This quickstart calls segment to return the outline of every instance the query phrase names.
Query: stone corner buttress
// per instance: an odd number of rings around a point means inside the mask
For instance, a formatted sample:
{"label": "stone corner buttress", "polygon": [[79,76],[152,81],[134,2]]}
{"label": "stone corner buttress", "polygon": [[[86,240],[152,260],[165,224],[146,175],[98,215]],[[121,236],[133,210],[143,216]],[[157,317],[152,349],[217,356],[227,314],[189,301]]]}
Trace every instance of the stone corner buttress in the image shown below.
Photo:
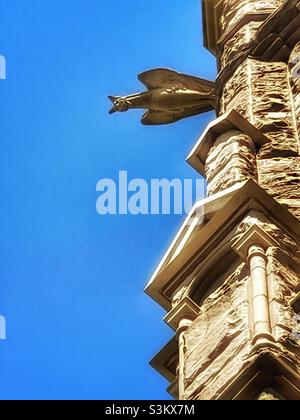
{"label": "stone corner buttress", "polygon": [[207,197],[195,205],[146,288],[146,292],[168,312],[164,320],[174,331],[174,337],[151,362],[152,366],[168,379],[170,394],[181,400],[300,400],[300,153],[300,0],[203,0],[205,45],[216,57],[219,70],[216,86],[218,104],[216,120],[209,125],[187,158],[187,162],[207,180]]}

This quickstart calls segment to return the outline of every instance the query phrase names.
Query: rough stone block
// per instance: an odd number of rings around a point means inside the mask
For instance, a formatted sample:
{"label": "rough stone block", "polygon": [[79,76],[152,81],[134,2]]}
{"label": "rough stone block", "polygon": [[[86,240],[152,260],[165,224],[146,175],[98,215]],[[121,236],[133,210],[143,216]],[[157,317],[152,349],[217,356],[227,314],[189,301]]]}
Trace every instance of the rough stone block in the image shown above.
{"label": "rough stone block", "polygon": [[271,140],[261,147],[260,156],[265,158],[277,156],[293,156],[298,155],[299,148],[298,143],[298,135],[293,112],[291,90],[289,80],[288,66],[283,63],[265,63],[249,58],[243,63],[224,87],[224,93],[221,103],[221,114],[235,109],[239,112],[253,124],[257,128]]}
{"label": "rough stone block", "polygon": [[224,2],[224,9],[222,23],[222,27],[224,32],[225,32],[232,27],[246,15],[249,14],[270,14],[283,4],[284,0],[228,0]]}
{"label": "rough stone block", "polygon": [[216,399],[217,395],[238,372],[243,362],[243,358],[248,354],[249,344],[247,285],[247,271],[244,263],[233,269],[233,273],[202,303],[201,307],[202,313],[188,330],[185,335],[186,346],[185,377],[186,399],[199,399],[203,400]]}
{"label": "rough stone block", "polygon": [[206,173],[208,188],[208,194],[212,195],[227,188],[229,188],[237,183],[245,181],[249,179],[257,180],[256,161],[256,152],[254,143],[250,137],[236,130],[226,132],[218,138],[209,152],[206,162]]}
{"label": "rough stone block", "polygon": [[258,159],[258,177],[260,186],[263,188],[280,203],[286,207],[298,218],[300,218],[300,157],[292,157],[288,158]]}

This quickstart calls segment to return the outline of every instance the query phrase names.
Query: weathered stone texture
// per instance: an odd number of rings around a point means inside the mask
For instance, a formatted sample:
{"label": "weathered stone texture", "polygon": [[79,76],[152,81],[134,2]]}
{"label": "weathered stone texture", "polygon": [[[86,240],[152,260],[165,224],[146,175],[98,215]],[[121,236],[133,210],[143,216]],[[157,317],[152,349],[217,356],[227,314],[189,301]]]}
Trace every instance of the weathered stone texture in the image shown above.
{"label": "weathered stone texture", "polygon": [[292,157],[290,158],[279,158],[258,160],[258,173],[259,185],[263,188],[280,203],[290,210],[297,218],[300,218],[300,157]]}
{"label": "weathered stone texture", "polygon": [[284,398],[280,396],[275,392],[271,390],[265,390],[258,398],[257,400],[262,401],[279,400],[283,400]]}
{"label": "weathered stone texture", "polygon": [[[270,304],[271,310],[271,318],[273,333],[277,341],[286,346],[293,345],[297,347],[295,329],[296,328],[295,315],[290,305],[290,301],[296,294],[296,290],[300,283],[300,265],[290,258],[289,254],[283,252],[279,249],[271,248],[268,252],[269,262],[268,271]],[[300,373],[300,347],[295,356],[298,356],[297,368]]]}
{"label": "weathered stone texture", "polygon": [[270,142],[263,146],[260,152],[260,157],[289,156],[298,154],[298,143],[297,132],[291,104],[291,93],[287,65],[283,63],[266,63],[248,58],[240,67],[226,84],[224,88],[224,93],[221,102],[221,113],[235,109],[251,122],[256,127],[270,139]]}
{"label": "weathered stone texture", "polygon": [[244,26],[233,35],[222,48],[223,52],[222,51],[221,64],[221,68],[223,68],[238,56],[241,52],[247,48],[250,41],[255,35],[257,29],[261,26],[262,22],[254,22],[254,21]]}
{"label": "weathered stone texture", "polygon": [[289,64],[291,84],[294,103],[294,106],[297,126],[299,135],[300,135],[300,43],[298,43],[292,53],[290,59]]}
{"label": "weathered stone texture", "polygon": [[[242,181],[253,179],[283,206],[300,219],[300,167],[299,144],[300,122],[300,42],[294,50],[288,65],[280,60],[266,62],[249,57],[237,60],[238,64],[234,66],[229,64],[246,50],[262,24],[263,19],[254,15],[265,16],[274,12],[286,0],[225,0],[222,22],[223,39],[219,47],[219,62],[222,70],[226,67],[220,107],[221,115],[235,109],[266,136],[270,140],[257,151],[251,138],[237,131],[227,132],[218,138],[208,153],[205,167],[208,186],[208,195],[213,195]],[[185,333],[185,398],[191,400],[214,400],[218,398],[231,380],[237,377],[243,368],[267,349],[252,346],[255,342],[255,307],[253,303],[253,272],[249,272],[247,263],[232,265],[227,276],[215,280],[216,284],[199,303],[202,312]],[[246,232],[255,224],[277,242],[269,247],[264,256],[268,261],[264,283],[269,289],[265,296],[270,336],[274,337],[277,346],[272,346],[267,350],[277,359],[284,361],[296,374],[300,375],[300,345],[293,335],[295,327],[295,314],[291,306],[291,301],[299,291],[300,277],[300,255],[299,238],[290,236],[284,229],[284,220],[276,226],[263,211],[252,210],[231,232],[232,243],[244,237]],[[260,400],[281,399],[280,395],[267,389],[262,395],[260,389],[257,396]]]}
{"label": "weathered stone texture", "polygon": [[236,227],[234,236],[233,241],[237,240],[244,234],[254,225],[257,225],[267,233],[275,240],[280,244],[281,250],[289,255],[292,260],[295,259],[295,261],[300,261],[300,250],[299,243],[293,238],[288,235],[281,229],[273,223],[266,217],[264,213],[256,210],[252,210],[244,220]]}
{"label": "weathered stone texture", "polygon": [[206,171],[208,195],[212,195],[220,191],[235,185],[236,183],[245,181],[249,179],[257,180],[256,161],[256,152],[254,143],[250,137],[238,131],[232,130],[220,136],[215,142],[208,155],[206,162]]}
{"label": "weathered stone texture", "polygon": [[247,270],[244,263],[234,270],[217,290],[210,295],[201,305],[202,313],[185,334],[186,349],[185,373],[186,399],[215,399],[230,379],[235,377],[243,363],[243,358],[247,356],[249,349],[248,308],[247,293]]}
{"label": "weathered stone texture", "polygon": [[285,0],[227,0],[224,4],[224,12],[222,20],[222,27],[224,32],[229,30],[239,21],[247,14],[256,14],[261,13],[266,14],[270,14],[276,10]]}
{"label": "weathered stone texture", "polygon": [[[205,400],[249,398],[263,400],[297,399],[300,394],[299,380],[300,376],[300,326],[295,318],[300,288],[300,242],[298,221],[270,200],[263,201],[263,192],[249,181],[240,197],[237,191],[219,213],[213,214],[210,209],[198,234],[202,241],[196,242],[197,234],[193,231],[193,239],[184,250],[181,246],[171,266],[167,267],[161,277],[170,276],[169,292],[173,290],[172,316],[181,317],[178,332],[180,340],[178,379],[180,396],[187,400]],[[284,9],[276,10],[287,0],[222,0],[223,7],[220,31],[208,41],[216,50],[221,71],[216,83],[217,111],[222,115],[234,109],[256,128],[260,133],[240,118],[230,119],[227,115],[206,131],[207,144],[201,143],[199,158],[202,173],[205,165],[208,196],[212,196],[249,179],[254,181],[283,207],[300,220],[300,44],[294,45],[299,41],[299,6],[296,0],[285,3]],[[196,309],[190,313],[180,305],[182,299],[189,297]],[[217,204],[225,198],[223,194],[215,198]],[[207,0],[207,12],[215,17]],[[217,46],[215,40],[221,35]],[[211,200],[210,205],[215,206],[215,201]],[[265,24],[267,17],[274,14]]]}
{"label": "weathered stone texture", "polygon": [[[213,400],[218,399],[230,382],[237,377],[241,370],[261,354],[259,349],[253,353],[251,341],[252,337],[251,324],[252,313],[250,306],[251,293],[249,287],[250,274],[246,262],[231,265],[227,273],[215,283],[198,304],[201,308],[201,314],[185,332],[185,398],[189,400]],[[279,227],[271,222],[265,214],[253,209],[236,227],[232,241],[234,242],[246,233],[251,226],[256,225],[260,227],[280,244],[280,248],[269,248],[267,253],[268,261],[268,280],[272,333],[280,345],[277,350],[269,350],[276,358],[280,356],[298,375],[300,371],[300,348],[293,338],[294,314],[289,302],[295,295],[300,282],[300,253],[299,244]]]}

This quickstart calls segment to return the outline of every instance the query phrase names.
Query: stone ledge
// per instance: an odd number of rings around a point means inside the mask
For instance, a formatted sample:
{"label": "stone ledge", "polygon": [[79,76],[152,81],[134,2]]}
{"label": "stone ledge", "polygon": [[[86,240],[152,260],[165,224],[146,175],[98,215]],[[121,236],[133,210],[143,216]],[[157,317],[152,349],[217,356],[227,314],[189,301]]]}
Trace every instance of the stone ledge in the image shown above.
{"label": "stone ledge", "polygon": [[[162,306],[169,311],[172,307],[172,296],[174,292],[193,270],[194,267],[199,266],[201,261],[205,262],[206,272],[217,265],[214,258],[209,258],[209,264],[207,258],[212,255],[219,259],[221,255],[216,255],[216,250],[220,244],[243,218],[252,210],[257,210],[265,214],[275,223],[296,240],[300,244],[300,222],[286,209],[275,200],[253,181],[249,180],[234,192],[224,206],[223,198],[222,200],[223,206],[219,207],[210,220],[202,225],[190,241],[187,240],[182,247],[179,243],[180,252],[176,253],[176,248],[174,251],[176,256],[164,265],[160,265],[160,269],[156,271],[147,286],[145,292]],[[222,250],[224,258],[230,252],[234,254],[229,242]]]}
{"label": "stone ledge", "polygon": [[257,146],[262,146],[270,140],[248,121],[236,110],[231,110],[231,111],[223,115],[211,123],[209,125],[187,158],[187,163],[203,176],[205,176],[205,165],[208,154],[216,139],[221,135],[231,130],[237,130],[244,134],[249,136]]}
{"label": "stone ledge", "polygon": [[178,361],[178,343],[175,337],[170,340],[160,352],[154,357],[150,363],[150,366],[160,373],[164,377],[171,383],[175,382],[177,377],[176,372]]}
{"label": "stone ledge", "polygon": [[192,301],[189,297],[185,297],[180,303],[169,312],[163,320],[173,329],[177,331],[179,324],[181,320],[186,319],[193,321],[197,318],[200,312],[199,306]]}
{"label": "stone ledge", "polygon": [[220,19],[222,10],[221,11],[222,5],[222,1],[218,0],[202,0],[202,8],[204,35],[204,45],[211,53],[215,55],[216,53],[218,41],[220,37],[221,33]]}
{"label": "stone ledge", "polygon": [[257,225],[253,225],[239,240],[232,245],[233,250],[244,260],[246,260],[248,256],[248,252],[251,245],[258,244],[262,246],[266,250],[270,247],[280,247],[277,241],[274,240],[269,234],[265,232]]}
{"label": "stone ledge", "polygon": [[[270,387],[288,400],[296,399],[297,401],[300,397],[299,376],[288,365],[284,360],[284,356],[271,349],[269,350],[266,349],[255,357],[253,361],[248,364],[239,374],[215,400],[256,400],[266,387]],[[269,375],[271,371],[273,375]]]}

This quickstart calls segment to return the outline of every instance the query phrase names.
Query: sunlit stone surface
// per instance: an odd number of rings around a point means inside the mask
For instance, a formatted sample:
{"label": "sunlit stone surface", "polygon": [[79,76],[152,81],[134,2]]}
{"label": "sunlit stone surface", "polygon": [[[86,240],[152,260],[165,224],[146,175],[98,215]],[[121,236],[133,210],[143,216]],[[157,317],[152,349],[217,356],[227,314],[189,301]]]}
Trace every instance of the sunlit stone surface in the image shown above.
{"label": "sunlit stone surface", "polygon": [[300,306],[300,158],[299,150],[300,120],[300,8],[298,0],[203,0],[205,17],[205,44],[216,56],[220,72],[216,83],[218,119],[210,125],[189,156],[188,162],[208,180],[208,198],[197,205],[204,210],[201,223],[190,224],[197,214],[192,213],[168,251],[147,288],[147,292],[169,312],[166,321],[176,331],[179,345],[173,339],[154,360],[153,365],[173,383],[169,391],[177,398],[191,400],[300,400],[300,316],[297,312]]}

